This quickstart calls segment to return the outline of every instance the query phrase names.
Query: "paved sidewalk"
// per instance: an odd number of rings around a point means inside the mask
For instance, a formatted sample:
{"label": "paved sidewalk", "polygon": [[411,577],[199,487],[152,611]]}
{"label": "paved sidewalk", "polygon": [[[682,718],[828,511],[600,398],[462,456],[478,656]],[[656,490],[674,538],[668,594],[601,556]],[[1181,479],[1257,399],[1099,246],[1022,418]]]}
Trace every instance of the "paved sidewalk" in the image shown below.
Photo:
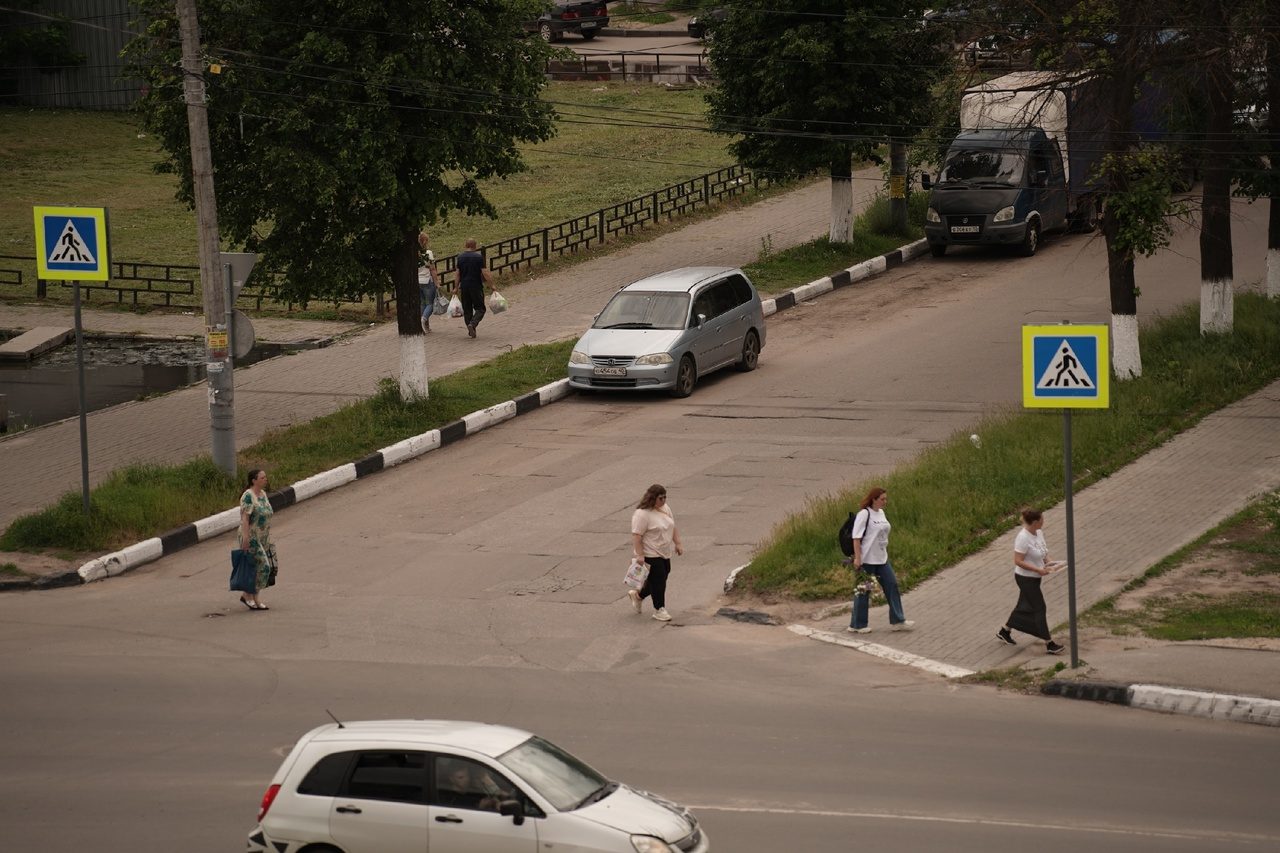
{"label": "paved sidewalk", "polygon": [[[697,222],[657,238],[503,290],[512,305],[506,314],[485,317],[477,339],[469,339],[460,322],[438,317],[426,342],[430,375],[438,377],[481,362],[521,345],[561,340],[581,333],[614,290],[646,274],[689,265],[740,266],[756,259],[766,235],[776,251],[826,234],[829,218],[829,183],[821,179],[759,203]],[[268,431],[321,416],[374,393],[381,378],[398,376],[399,344],[393,323],[327,347],[274,359],[235,372],[236,447],[252,445]],[[115,469],[134,462],[174,463],[208,451],[210,444],[206,385],[201,384],[153,399],[120,405],[88,416],[90,480],[94,485]],[[0,530],[21,514],[32,512],[81,487],[78,421],[73,419],[0,439]],[[880,182],[878,168],[857,172],[854,187],[857,205],[868,204]],[[0,327],[12,328],[8,308],[0,305]]]}
{"label": "paved sidewalk", "polygon": [[[1200,536],[1263,493],[1280,487],[1280,382],[1275,382],[1253,395],[1204,419],[1199,425],[1074,496],[1077,612],[1115,593],[1154,564]],[[1017,648],[998,643],[994,636],[1018,598],[1010,569],[1014,529],[983,550],[920,585],[904,597],[904,613],[917,624],[913,632],[889,631],[887,607],[874,608],[870,620],[872,634],[847,635],[848,612],[809,625],[846,639],[853,646],[867,641],[962,670],[980,671],[1031,662],[1046,665],[1070,657],[1047,657],[1042,643],[1017,633]],[[1161,678],[1180,687],[1280,699],[1280,651],[1170,646],[1094,656],[1086,645],[1078,653],[1096,679],[1126,682]],[[1065,625],[1068,617],[1066,573],[1047,577],[1043,584],[1051,626]],[[1065,506],[1058,505],[1045,512],[1045,533],[1052,555],[1065,559]],[[1066,628],[1055,630],[1055,640],[1068,644]]]}

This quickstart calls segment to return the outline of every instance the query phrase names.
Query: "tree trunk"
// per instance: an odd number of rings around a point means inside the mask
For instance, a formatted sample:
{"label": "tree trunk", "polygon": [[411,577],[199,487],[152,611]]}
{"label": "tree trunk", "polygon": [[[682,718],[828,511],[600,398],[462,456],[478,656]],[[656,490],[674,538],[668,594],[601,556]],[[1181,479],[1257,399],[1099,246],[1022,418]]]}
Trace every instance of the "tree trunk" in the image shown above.
{"label": "tree trunk", "polygon": [[1229,333],[1233,325],[1233,262],[1231,240],[1230,202],[1231,186],[1230,169],[1232,125],[1232,86],[1230,66],[1230,35],[1227,15],[1221,0],[1212,0],[1205,5],[1205,37],[1213,42],[1216,52],[1209,67],[1207,99],[1208,122],[1203,169],[1203,187],[1200,238],[1201,272],[1200,328],[1202,334]]}
{"label": "tree trunk", "polygon": [[393,278],[396,292],[397,325],[399,338],[400,360],[399,387],[402,399],[409,401],[428,399],[428,380],[425,343],[421,322],[421,298],[417,278],[419,249],[417,228],[405,233],[393,259]]}
{"label": "tree trunk", "polygon": [[905,234],[907,230],[908,208],[906,189],[907,167],[907,145],[899,140],[890,143],[890,166],[889,189],[890,219],[892,228],[896,231]]}
{"label": "tree trunk", "polygon": [[[1266,123],[1269,153],[1268,166],[1274,182],[1280,182],[1280,119],[1276,105],[1280,106],[1280,0],[1266,0],[1264,16],[1264,32],[1268,34],[1266,45],[1266,58],[1268,119]],[[1270,298],[1280,298],[1280,193],[1273,184],[1269,205],[1269,220],[1266,265],[1267,293]]]}
{"label": "tree trunk", "polygon": [[1112,370],[1118,380],[1135,378],[1142,375],[1142,365],[1136,313],[1136,295],[1134,275],[1134,257],[1132,251],[1121,251],[1114,248],[1119,224],[1113,217],[1103,219],[1103,233],[1107,245],[1110,297],[1112,313],[1111,324]]}
{"label": "tree trunk", "polygon": [[842,157],[837,157],[831,164],[831,209],[829,238],[832,243],[852,243],[853,234],[852,152],[847,149],[840,149],[844,152]]}

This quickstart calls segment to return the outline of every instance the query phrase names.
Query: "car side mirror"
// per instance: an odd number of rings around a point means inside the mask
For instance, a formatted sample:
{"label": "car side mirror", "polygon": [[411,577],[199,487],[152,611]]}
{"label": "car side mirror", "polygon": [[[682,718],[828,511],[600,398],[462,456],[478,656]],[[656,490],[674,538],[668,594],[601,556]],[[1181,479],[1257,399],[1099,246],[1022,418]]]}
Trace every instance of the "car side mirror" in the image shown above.
{"label": "car side mirror", "polygon": [[703,313],[698,313],[695,318],[695,326],[701,326],[707,322],[707,315]]}
{"label": "car side mirror", "polygon": [[930,174],[926,172],[922,172],[920,178],[922,188],[927,191],[931,189],[932,181]]}
{"label": "car side mirror", "polygon": [[523,805],[518,800],[512,799],[504,800],[499,803],[499,814],[503,816],[512,817],[514,825],[520,826],[524,823],[525,817]]}

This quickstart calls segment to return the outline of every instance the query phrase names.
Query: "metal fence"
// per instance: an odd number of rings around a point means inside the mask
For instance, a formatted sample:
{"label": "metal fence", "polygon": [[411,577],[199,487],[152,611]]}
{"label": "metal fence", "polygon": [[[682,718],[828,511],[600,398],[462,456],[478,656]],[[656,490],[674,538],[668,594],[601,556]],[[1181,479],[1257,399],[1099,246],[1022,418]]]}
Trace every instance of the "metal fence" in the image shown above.
{"label": "metal fence", "polygon": [[705,52],[693,52],[619,51],[615,53],[603,53],[596,55],[580,55],[574,60],[549,60],[544,68],[547,78],[553,80],[588,80],[680,84],[708,82],[715,77],[710,66],[705,63]]}
{"label": "metal fence", "polygon": [[[581,252],[661,221],[667,221],[767,184],[770,179],[752,174],[736,164],[538,230],[481,247],[489,269],[496,273],[517,270]],[[124,261],[112,261],[109,281],[80,283],[85,299],[100,298],[120,304],[192,308],[202,304],[198,289],[199,270],[198,266]],[[34,256],[0,255],[0,287],[35,283],[36,298],[49,299],[48,282],[37,278]],[[291,309],[293,305],[275,300],[279,290],[276,280],[268,276],[250,280],[240,294],[238,304],[260,310],[266,301]],[[456,282],[456,254],[437,258],[437,269],[443,284]],[[379,311],[395,302],[393,295],[377,297]]]}

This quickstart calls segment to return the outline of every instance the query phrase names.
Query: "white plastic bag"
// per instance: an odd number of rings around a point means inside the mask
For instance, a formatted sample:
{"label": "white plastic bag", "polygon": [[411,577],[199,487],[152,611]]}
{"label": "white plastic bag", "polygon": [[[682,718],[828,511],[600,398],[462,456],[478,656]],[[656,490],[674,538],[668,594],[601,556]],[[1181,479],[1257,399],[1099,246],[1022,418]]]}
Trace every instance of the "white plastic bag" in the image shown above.
{"label": "white plastic bag", "polygon": [[508,301],[498,291],[493,290],[488,300],[488,308],[492,313],[497,314],[504,312],[508,306]]}
{"label": "white plastic bag", "polygon": [[635,589],[641,589],[646,581],[650,570],[648,564],[633,557],[624,577],[624,584],[629,587]]}
{"label": "white plastic bag", "polygon": [[463,311],[462,304],[458,295],[454,294],[449,301],[448,306],[448,312],[450,317],[459,318],[463,317]]}

